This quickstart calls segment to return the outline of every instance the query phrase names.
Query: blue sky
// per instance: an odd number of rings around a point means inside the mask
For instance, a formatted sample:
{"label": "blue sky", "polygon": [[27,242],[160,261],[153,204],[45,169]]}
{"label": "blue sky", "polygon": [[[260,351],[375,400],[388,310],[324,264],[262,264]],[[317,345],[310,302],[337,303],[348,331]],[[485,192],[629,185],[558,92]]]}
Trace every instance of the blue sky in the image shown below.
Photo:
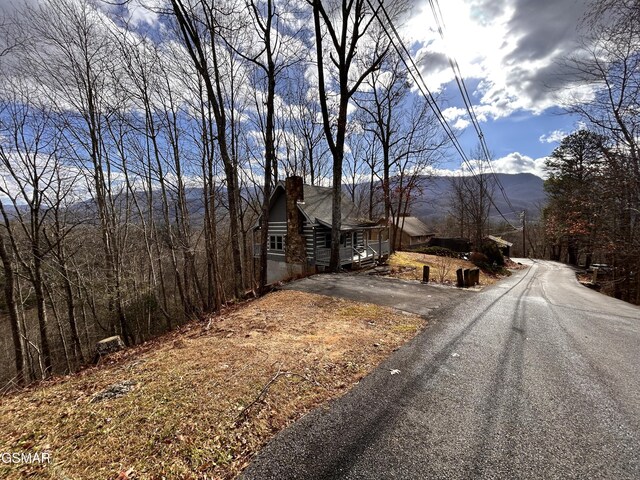
{"label": "blue sky", "polygon": [[[468,154],[477,146],[478,139],[466,113],[447,56],[452,56],[458,62],[497,171],[507,173],[527,172],[543,175],[542,165],[562,137],[578,128],[580,119],[565,113],[562,106],[589,98],[593,93],[589,88],[576,83],[562,64],[562,60],[573,53],[578,45],[580,21],[588,6],[587,0],[443,0],[439,2],[440,17],[444,26],[444,40],[438,33],[434,16],[427,0],[415,1],[411,16],[402,29],[421,64],[423,75],[431,91],[436,92],[442,100],[441,106],[450,124],[458,127],[460,141]],[[452,154],[451,160],[443,165],[443,169],[458,170],[460,157]]]}
{"label": "blue sky", "polygon": [[[413,0],[410,12],[400,29],[421,68],[428,86],[440,99],[440,106],[452,126],[457,126],[458,137],[468,155],[478,145],[478,139],[472,126],[464,126],[469,123],[447,56],[457,61],[470,94],[497,171],[507,173],[529,172],[542,176],[544,160],[555,148],[562,137],[578,128],[579,119],[563,112],[562,105],[590,97],[592,91],[574,82],[560,64],[563,58],[575,51],[579,35],[578,28],[580,20],[588,8],[589,0],[449,0],[433,1],[443,25],[444,39],[440,36],[429,0]],[[154,25],[158,19],[157,15],[139,6],[153,4],[160,0],[131,0],[127,7],[134,23]],[[459,170],[461,159],[453,152],[440,168],[446,172]]]}
{"label": "blue sky", "polygon": [[[494,162],[494,171],[506,173],[530,172],[542,176],[545,157],[551,153],[561,138],[578,127],[580,120],[564,113],[563,105],[590,98],[594,91],[576,83],[562,66],[562,60],[577,48],[579,22],[588,7],[588,0],[433,0],[445,31],[442,39],[428,0],[413,0],[410,13],[399,28],[419,64],[429,89],[439,97],[439,105],[450,124],[455,127],[462,146],[469,155],[477,147],[478,139],[466,113],[449,64],[448,55],[458,62]],[[166,0],[130,0],[126,5],[115,7],[111,4],[99,3],[101,9],[125,11],[131,22],[146,30],[158,25],[159,16],[144,6],[162,3]],[[446,173],[459,170],[462,159],[452,150],[448,160],[439,167]],[[12,4],[13,0],[0,0],[0,11]],[[39,0],[15,0],[17,4]]]}

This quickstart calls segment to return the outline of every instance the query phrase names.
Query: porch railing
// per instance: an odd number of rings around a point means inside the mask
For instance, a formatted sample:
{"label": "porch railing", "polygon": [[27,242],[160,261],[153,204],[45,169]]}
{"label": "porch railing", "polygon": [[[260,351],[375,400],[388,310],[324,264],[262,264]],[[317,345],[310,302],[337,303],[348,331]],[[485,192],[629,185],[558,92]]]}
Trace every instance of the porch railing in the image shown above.
{"label": "porch railing", "polygon": [[[340,247],[340,259],[341,265],[356,263],[360,263],[369,259],[379,260],[380,258],[389,254],[389,240],[381,242],[373,241],[359,247]],[[316,264],[321,265],[328,266],[330,262],[331,249],[323,247],[316,247]],[[261,249],[261,244],[253,244],[253,256],[256,258],[260,257]]]}
{"label": "porch railing", "polygon": [[[374,242],[356,247],[340,247],[340,261],[341,265],[354,264],[360,265],[369,260],[379,260],[380,258],[389,254],[389,241],[382,242]],[[316,247],[316,265],[327,266],[330,264],[331,249],[326,247]]]}
{"label": "porch railing", "polygon": [[[330,264],[331,250],[330,248],[322,247],[316,247],[316,264],[326,266]],[[341,264],[347,264],[353,262],[353,248],[349,246],[350,247],[340,247],[340,260]]]}

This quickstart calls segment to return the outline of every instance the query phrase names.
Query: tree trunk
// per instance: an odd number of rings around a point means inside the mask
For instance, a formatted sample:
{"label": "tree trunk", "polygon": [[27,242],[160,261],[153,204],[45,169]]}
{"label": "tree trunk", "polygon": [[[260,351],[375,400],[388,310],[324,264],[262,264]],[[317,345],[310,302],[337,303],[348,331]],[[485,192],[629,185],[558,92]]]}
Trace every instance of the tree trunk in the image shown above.
{"label": "tree trunk", "polygon": [[[37,312],[38,326],[39,330],[42,360],[44,365],[45,377],[47,377],[51,374],[52,366],[51,350],[48,337],[47,324],[48,323],[44,292],[40,269],[40,265],[33,268],[37,271],[34,281],[34,290]],[[34,260],[34,264],[40,262]]]}
{"label": "tree trunk", "polygon": [[14,357],[17,383],[22,385],[25,381],[24,362],[24,357],[20,335],[20,327],[17,307],[15,293],[15,282],[13,266],[4,242],[4,236],[0,234],[0,258],[3,264],[4,282],[4,290],[5,298],[11,331],[14,350]]}

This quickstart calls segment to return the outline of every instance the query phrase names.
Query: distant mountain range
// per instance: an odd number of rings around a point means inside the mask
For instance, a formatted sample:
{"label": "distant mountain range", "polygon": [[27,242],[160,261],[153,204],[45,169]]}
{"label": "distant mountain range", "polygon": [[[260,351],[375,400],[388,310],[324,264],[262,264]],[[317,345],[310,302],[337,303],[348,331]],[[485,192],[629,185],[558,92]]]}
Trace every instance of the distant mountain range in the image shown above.
{"label": "distant mountain range", "polygon": [[[541,208],[546,203],[546,196],[543,186],[544,180],[538,176],[528,173],[518,174],[496,174],[496,175],[514,209],[511,209],[504,198],[500,189],[496,186],[494,190],[494,202],[500,211],[513,223],[518,220],[516,213],[527,211],[527,218],[532,220],[539,217]],[[453,177],[445,176],[438,176],[434,177],[425,177],[420,180],[422,193],[412,209],[411,214],[422,219],[431,224],[438,222],[447,217],[451,203],[452,183]],[[493,206],[490,213],[492,220],[498,221],[502,219]]]}
{"label": "distant mountain range", "polygon": [[[520,174],[496,174],[513,207],[513,210],[508,206],[500,190],[496,187],[494,193],[494,201],[498,208],[512,224],[519,225],[519,213],[526,209],[528,220],[534,220],[540,216],[540,208],[544,205],[546,197],[543,187],[543,179],[532,174],[524,173]],[[426,176],[420,178],[420,193],[412,207],[410,214],[423,220],[429,225],[435,226],[444,220],[449,214],[451,203],[452,181],[454,177],[442,176]],[[204,215],[204,208],[202,198],[202,189],[195,187],[186,188],[186,197],[187,207],[191,215],[192,226],[201,225]],[[95,205],[90,199],[73,205],[72,209],[79,217],[88,218],[96,218]],[[153,204],[154,214],[162,221],[162,205],[159,191],[156,191]],[[223,188],[220,192],[220,200],[217,204],[219,216],[225,217],[227,213],[225,203],[226,193]],[[140,193],[136,195],[143,212],[147,210],[147,201],[144,194]],[[501,218],[498,212],[492,207],[490,214],[492,222],[500,222]],[[5,208],[10,215],[15,213],[14,207],[10,204],[4,203]],[[173,215],[175,210],[172,205],[170,211]]]}

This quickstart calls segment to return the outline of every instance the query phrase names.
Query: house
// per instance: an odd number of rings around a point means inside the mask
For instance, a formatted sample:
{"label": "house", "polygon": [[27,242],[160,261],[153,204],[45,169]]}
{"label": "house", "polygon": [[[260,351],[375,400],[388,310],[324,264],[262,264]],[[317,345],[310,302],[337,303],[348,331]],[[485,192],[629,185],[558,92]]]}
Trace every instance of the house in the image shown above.
{"label": "house", "polygon": [[[324,270],[329,266],[332,228],[332,189],[304,184],[301,177],[293,176],[277,184],[271,196],[269,204],[269,213],[267,269],[267,282],[271,283]],[[343,268],[359,268],[374,264],[389,255],[389,241],[372,241],[371,232],[380,230],[384,228],[367,219],[357,218],[357,209],[347,195],[343,194],[341,206],[340,255],[340,263]],[[254,257],[260,257],[260,244],[255,244],[254,249]],[[253,231],[259,239],[260,219]]]}
{"label": "house", "polygon": [[435,236],[423,222],[418,218],[410,216],[405,216],[397,218],[391,218],[389,223],[392,230],[397,223],[397,230],[395,243],[398,250],[413,248],[427,245],[430,239]]}
{"label": "house", "polygon": [[487,235],[485,239],[495,243],[498,247],[504,256],[510,257],[510,249],[514,244],[505,240],[500,237],[498,237],[491,235]]}

